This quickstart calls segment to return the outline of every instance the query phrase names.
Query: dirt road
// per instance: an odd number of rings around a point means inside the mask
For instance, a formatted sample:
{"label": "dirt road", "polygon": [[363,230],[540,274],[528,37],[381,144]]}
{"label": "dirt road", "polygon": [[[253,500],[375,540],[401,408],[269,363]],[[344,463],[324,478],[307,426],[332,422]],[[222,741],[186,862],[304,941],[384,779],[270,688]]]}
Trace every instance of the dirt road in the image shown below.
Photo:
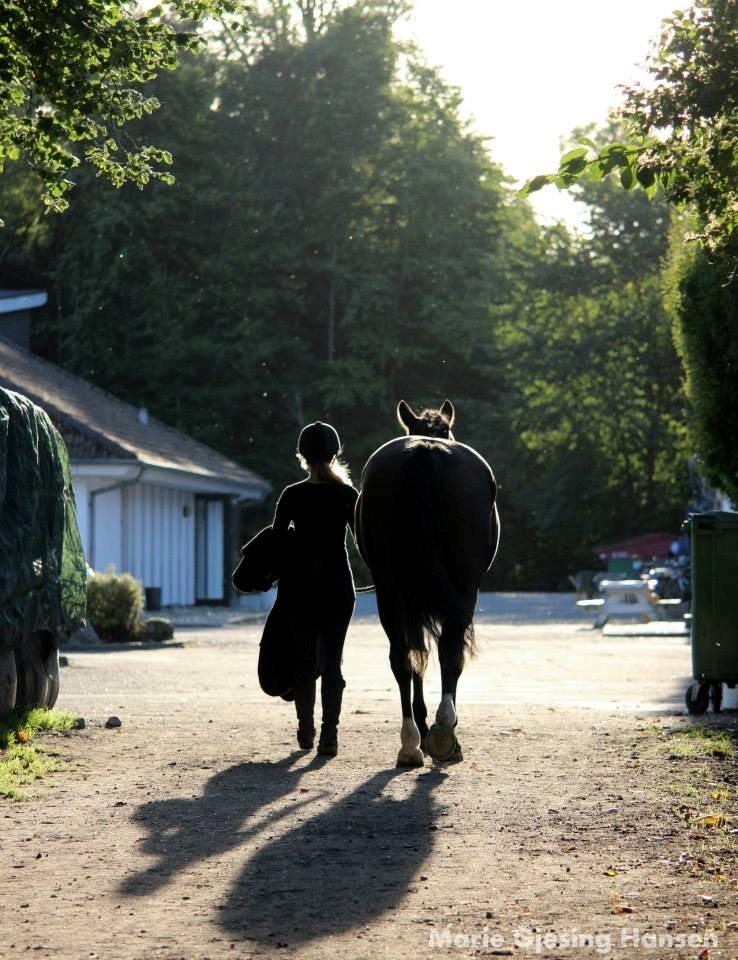
{"label": "dirt road", "polygon": [[[30,800],[0,806],[0,958],[41,957],[88,960],[213,960],[267,956],[305,958],[550,957],[736,957],[736,866],[729,820],[721,823],[721,841],[694,825],[717,782],[724,808],[735,800],[734,761],[724,757],[673,757],[669,743],[693,722],[683,716],[682,698],[690,671],[689,649],[681,637],[604,637],[584,622],[556,623],[548,617],[495,617],[491,609],[477,629],[482,653],[462,677],[459,694],[460,733],[465,762],[398,772],[399,706],[381,628],[370,618],[351,627],[344,666],[348,682],[337,758],[327,760],[297,750],[291,706],[264,698],[254,680],[259,627],[179,631],[180,648],[70,652],[59,705],[87,717],[88,730],[45,738],[47,748],[59,751],[68,768],[37,784]],[[429,703],[438,703],[437,668],[432,664]],[[112,713],[123,721],[119,730],[102,727]]]}

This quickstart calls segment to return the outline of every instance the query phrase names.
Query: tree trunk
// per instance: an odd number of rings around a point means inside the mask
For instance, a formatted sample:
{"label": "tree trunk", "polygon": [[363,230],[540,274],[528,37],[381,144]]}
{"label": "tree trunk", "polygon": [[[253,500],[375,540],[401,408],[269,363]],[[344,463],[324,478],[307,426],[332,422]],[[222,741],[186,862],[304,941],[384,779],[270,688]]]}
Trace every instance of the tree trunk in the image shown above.
{"label": "tree trunk", "polygon": [[336,274],[337,252],[336,244],[334,240],[331,260],[329,290],[328,305],[328,345],[327,354],[329,363],[333,362],[335,355],[335,333],[336,311]]}

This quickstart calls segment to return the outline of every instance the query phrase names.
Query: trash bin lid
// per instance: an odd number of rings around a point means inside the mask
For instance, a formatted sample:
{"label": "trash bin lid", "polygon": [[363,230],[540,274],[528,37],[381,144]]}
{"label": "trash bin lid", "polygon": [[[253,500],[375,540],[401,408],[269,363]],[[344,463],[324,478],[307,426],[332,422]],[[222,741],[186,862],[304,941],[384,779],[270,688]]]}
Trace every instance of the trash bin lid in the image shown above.
{"label": "trash bin lid", "polygon": [[724,528],[729,527],[738,527],[738,512],[734,511],[715,510],[692,514],[684,523],[684,527],[697,526],[711,528],[720,527]]}

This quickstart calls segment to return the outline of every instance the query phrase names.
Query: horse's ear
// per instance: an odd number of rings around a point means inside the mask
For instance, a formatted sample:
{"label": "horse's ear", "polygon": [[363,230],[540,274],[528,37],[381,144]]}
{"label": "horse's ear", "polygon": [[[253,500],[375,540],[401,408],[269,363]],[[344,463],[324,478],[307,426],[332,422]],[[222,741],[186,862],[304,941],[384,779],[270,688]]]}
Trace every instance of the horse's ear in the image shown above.
{"label": "horse's ear", "polygon": [[453,426],[455,418],[455,410],[451,401],[447,399],[443,402],[439,412],[448,420],[449,429]]}
{"label": "horse's ear", "polygon": [[400,424],[404,427],[408,434],[412,434],[414,426],[418,419],[415,415],[410,406],[403,400],[398,403],[397,410],[397,417]]}

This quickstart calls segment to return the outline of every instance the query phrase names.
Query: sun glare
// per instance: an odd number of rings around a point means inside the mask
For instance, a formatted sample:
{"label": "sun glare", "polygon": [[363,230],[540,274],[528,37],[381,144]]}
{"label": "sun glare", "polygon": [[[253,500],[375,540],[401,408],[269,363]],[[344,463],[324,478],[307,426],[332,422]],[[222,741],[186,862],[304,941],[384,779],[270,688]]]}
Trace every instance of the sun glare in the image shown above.
{"label": "sun glare", "polygon": [[[677,0],[622,0],[617,5],[589,0],[520,0],[513,2],[476,0],[415,0],[415,13],[402,32],[418,42],[430,62],[441,67],[447,80],[461,87],[467,112],[479,132],[492,138],[489,149],[515,181],[522,182],[536,174],[556,169],[562,142],[575,127],[605,123],[609,109],[619,102],[618,85],[638,79],[652,42],[658,38],[662,21],[679,5]],[[550,187],[531,199],[540,218],[577,221],[578,205],[568,196]]]}

